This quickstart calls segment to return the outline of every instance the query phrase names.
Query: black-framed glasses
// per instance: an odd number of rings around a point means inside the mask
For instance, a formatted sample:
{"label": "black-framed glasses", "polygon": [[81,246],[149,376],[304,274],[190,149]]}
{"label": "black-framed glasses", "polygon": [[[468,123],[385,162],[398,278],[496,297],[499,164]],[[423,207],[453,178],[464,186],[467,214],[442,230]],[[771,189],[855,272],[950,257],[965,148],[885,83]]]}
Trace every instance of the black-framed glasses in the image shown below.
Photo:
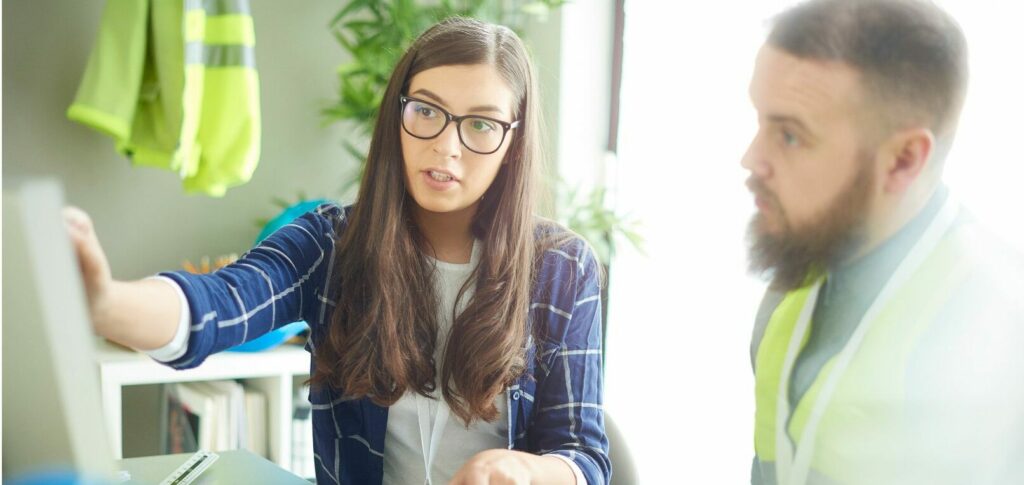
{"label": "black-framed glasses", "polygon": [[520,121],[507,122],[487,117],[477,115],[455,116],[433,103],[406,96],[401,96],[402,114],[402,127],[409,135],[421,139],[432,139],[440,135],[451,122],[456,123],[457,133],[462,144],[471,151],[483,155],[494,153],[500,148],[509,130],[519,127]]}

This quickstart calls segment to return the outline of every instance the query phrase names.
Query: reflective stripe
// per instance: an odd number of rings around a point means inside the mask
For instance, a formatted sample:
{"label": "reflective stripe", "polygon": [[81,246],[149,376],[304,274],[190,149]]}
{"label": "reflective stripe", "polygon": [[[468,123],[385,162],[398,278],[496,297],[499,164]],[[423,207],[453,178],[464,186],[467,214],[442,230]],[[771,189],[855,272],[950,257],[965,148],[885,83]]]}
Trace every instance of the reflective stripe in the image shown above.
{"label": "reflective stripe", "polygon": [[208,67],[231,67],[238,66],[255,68],[255,58],[253,46],[235,45],[209,45],[198,42],[189,42],[185,48],[185,59],[187,65],[204,65]]}
{"label": "reflective stripe", "polygon": [[209,15],[236,14],[251,15],[251,12],[248,0],[185,0],[185,7],[186,11],[193,10],[204,10]]}

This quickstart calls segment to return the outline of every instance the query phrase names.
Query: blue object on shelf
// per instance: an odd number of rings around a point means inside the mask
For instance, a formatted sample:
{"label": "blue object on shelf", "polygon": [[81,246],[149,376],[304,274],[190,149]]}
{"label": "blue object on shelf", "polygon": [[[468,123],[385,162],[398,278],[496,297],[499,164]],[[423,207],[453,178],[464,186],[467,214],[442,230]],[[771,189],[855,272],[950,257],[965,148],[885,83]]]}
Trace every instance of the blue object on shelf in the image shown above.
{"label": "blue object on shelf", "polygon": [[285,209],[277,216],[268,222],[257,237],[255,244],[258,244],[277,230],[290,223],[295,219],[302,215],[315,209],[320,205],[334,202],[326,199],[317,199],[315,200],[303,201],[293,205]]}
{"label": "blue object on shelf", "polygon": [[229,351],[242,352],[256,352],[266,350],[277,346],[304,331],[308,328],[308,324],[304,321],[297,321],[285,325],[263,335],[257,338],[228,349]]}
{"label": "blue object on shelf", "polygon": [[[257,352],[275,347],[300,333],[308,328],[308,324],[303,321],[298,321],[287,324],[250,341],[228,349],[229,351],[246,352]],[[256,239],[256,245],[282,227],[290,223],[295,219],[304,214],[313,210],[321,204],[333,202],[325,199],[316,199],[318,200],[302,201],[285,209],[277,216],[268,222]]]}

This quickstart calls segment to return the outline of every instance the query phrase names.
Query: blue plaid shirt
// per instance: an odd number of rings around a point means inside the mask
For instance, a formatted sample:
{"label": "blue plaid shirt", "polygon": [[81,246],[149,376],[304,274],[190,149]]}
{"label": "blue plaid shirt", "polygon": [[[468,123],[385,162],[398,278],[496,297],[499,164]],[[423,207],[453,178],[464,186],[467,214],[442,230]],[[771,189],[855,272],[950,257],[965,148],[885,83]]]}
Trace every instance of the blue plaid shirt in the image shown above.
{"label": "blue plaid shirt", "polygon": [[[585,241],[576,238],[558,248],[545,251],[532,291],[529,318],[532,325],[545,325],[544,339],[528,342],[527,371],[507,391],[508,415],[508,448],[539,454],[557,454],[572,459],[591,485],[608,484],[611,473],[603,414],[603,389],[601,366],[601,310],[598,263]],[[332,276],[335,242],[345,228],[350,210],[328,203],[284,226],[233,264],[211,274],[197,275],[184,272],[163,273],[181,285],[190,306],[191,323],[186,354],[168,364],[179,370],[198,366],[207,356],[255,338],[279,326],[302,319],[309,323],[312,334],[306,349],[315,355],[316,345],[326,335],[334,302],[328,297],[341,289],[330,287],[338,280]],[[317,484],[381,484],[383,477],[383,456],[388,410],[367,399],[347,399],[339,392],[326,388],[314,388],[308,396],[313,408],[313,439]]]}

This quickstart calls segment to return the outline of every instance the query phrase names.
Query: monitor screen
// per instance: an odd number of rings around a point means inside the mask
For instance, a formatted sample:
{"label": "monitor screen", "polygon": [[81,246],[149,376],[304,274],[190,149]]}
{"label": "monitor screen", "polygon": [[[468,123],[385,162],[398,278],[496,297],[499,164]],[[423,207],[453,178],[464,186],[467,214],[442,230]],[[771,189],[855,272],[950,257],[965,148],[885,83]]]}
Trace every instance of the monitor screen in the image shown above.
{"label": "monitor screen", "polygon": [[52,180],[27,179],[15,181],[5,180],[3,191],[2,300],[3,475],[5,479],[40,470],[74,470],[88,476],[110,476],[114,469],[113,454],[103,421],[98,367],[92,352],[96,339],[92,332],[76,259],[61,216],[63,197],[60,185]]}

